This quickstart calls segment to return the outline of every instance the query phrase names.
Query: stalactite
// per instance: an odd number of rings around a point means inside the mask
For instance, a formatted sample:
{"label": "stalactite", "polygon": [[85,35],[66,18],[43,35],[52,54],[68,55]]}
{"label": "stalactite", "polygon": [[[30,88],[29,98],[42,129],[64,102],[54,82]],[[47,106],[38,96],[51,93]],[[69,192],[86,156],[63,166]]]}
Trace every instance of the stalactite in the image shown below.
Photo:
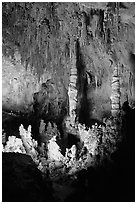
{"label": "stalactite", "polygon": [[95,80],[96,90],[97,93],[97,76],[95,76]]}
{"label": "stalactite", "polygon": [[118,21],[119,17],[119,11],[117,3],[116,2],[115,11],[113,15],[113,27],[115,38],[115,40],[116,38],[118,42],[119,40],[119,36],[118,31],[119,33],[118,29],[118,25],[119,19]]}
{"label": "stalactite", "polygon": [[87,15],[83,13],[82,15],[81,22],[82,26],[81,27],[81,31],[80,42],[81,46],[84,46],[86,43],[87,32],[86,27],[86,19],[85,21],[86,16],[84,15]]}
{"label": "stalactite", "polygon": [[106,40],[106,28],[108,16],[108,12],[107,8],[104,12],[104,16],[103,25],[104,37],[105,42]]}
{"label": "stalactite", "polygon": [[88,85],[92,84],[91,83],[91,78],[90,73],[86,71],[86,77]]}
{"label": "stalactite", "polygon": [[115,8],[116,12],[115,10],[116,15],[115,16],[116,30],[116,36],[118,41],[119,39],[119,16],[120,18],[119,11],[119,2],[116,2],[116,10]]}
{"label": "stalactite", "polygon": [[112,116],[114,116],[114,117],[118,115],[120,111],[120,85],[119,72],[119,68],[117,65],[114,69],[114,70],[112,78],[112,87],[111,102],[111,107],[112,105],[111,110]]}

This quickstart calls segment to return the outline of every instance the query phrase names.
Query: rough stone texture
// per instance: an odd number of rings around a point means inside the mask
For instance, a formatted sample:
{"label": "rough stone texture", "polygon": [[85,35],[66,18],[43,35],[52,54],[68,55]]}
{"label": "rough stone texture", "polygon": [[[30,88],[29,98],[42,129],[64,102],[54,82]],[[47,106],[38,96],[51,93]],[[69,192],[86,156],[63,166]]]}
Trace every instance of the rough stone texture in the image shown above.
{"label": "rough stone texture", "polygon": [[47,73],[44,73],[40,81],[38,81],[38,77],[35,75],[29,70],[26,71],[25,67],[19,63],[15,64],[15,65],[8,59],[4,57],[3,56],[2,67],[2,104],[4,109],[16,111],[18,110],[23,112],[32,111],[32,106],[30,106],[33,101],[33,93],[39,91],[41,83],[46,81],[47,79],[51,78],[51,75]]}
{"label": "rough stone texture", "polygon": [[[57,117],[59,113],[60,114],[64,114],[67,112],[61,108],[67,108],[66,102],[67,104],[67,96],[64,84],[63,83],[58,76],[56,79],[56,81],[52,80],[53,73],[50,73],[46,70],[40,78],[40,80],[38,80],[38,76],[28,69],[27,71],[24,66],[20,64],[15,64],[17,65],[12,64],[9,60],[4,57],[3,58],[3,62],[2,83],[2,101],[3,109],[15,111],[28,112],[35,111],[33,110],[34,98],[34,94],[38,96],[40,98],[37,102],[39,107],[37,107],[39,113],[42,117],[42,109],[43,111],[46,104],[48,107],[47,114],[52,114],[50,115]],[[42,83],[46,83],[47,87],[46,92],[42,92],[41,87]],[[50,103],[50,107],[48,106]],[[62,112],[65,111],[65,113]]]}

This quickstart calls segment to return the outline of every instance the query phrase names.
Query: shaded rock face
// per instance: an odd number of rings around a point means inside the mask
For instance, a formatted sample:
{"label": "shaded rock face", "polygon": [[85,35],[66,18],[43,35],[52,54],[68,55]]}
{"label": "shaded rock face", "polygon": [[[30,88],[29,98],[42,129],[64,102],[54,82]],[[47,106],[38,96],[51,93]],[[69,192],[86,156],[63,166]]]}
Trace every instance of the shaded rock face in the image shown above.
{"label": "shaded rock face", "polygon": [[52,194],[52,188],[50,185],[49,181],[44,181],[42,177],[41,173],[36,167],[32,160],[29,156],[17,153],[3,153],[2,158],[2,201],[5,202],[32,202],[32,201],[36,202],[49,201],[53,201]]}
{"label": "shaded rock face", "polygon": [[[35,93],[34,94],[34,101],[33,106],[36,117],[40,118],[44,118],[47,120],[57,120],[57,118],[62,116],[62,119],[67,113],[67,93],[65,89],[65,87],[63,87],[63,84],[60,83],[56,84],[51,80],[47,80],[47,82],[42,84],[42,86],[39,92]],[[62,86],[61,88],[61,84]]]}
{"label": "shaded rock face", "polygon": [[[110,99],[112,90],[111,86],[112,78],[112,74],[115,66],[119,66],[121,101],[121,106],[128,97],[129,103],[135,100],[135,27],[135,4],[131,2],[106,2],[104,3],[100,2],[84,3],[80,2],[70,3],[59,3],[39,3],[35,4],[27,3],[3,3],[3,54],[4,58],[3,65],[3,107],[7,109],[17,109],[23,111],[32,111],[33,94],[40,91],[41,84],[46,82],[48,79],[52,79],[54,83],[53,87],[55,100],[51,99],[50,106],[48,110],[49,115],[57,116],[60,112],[60,106],[66,106],[66,92],[64,95],[64,86],[67,93],[69,83],[70,71],[72,65],[70,53],[72,41],[78,39],[79,43],[77,50],[77,60],[76,64],[79,77],[77,86],[78,90],[78,96],[77,113],[80,121],[86,123],[87,118],[100,120],[104,117],[111,115],[111,101]],[[25,70],[26,66],[36,69],[36,74]],[[16,29],[10,27],[16,24]],[[8,32],[10,37],[6,37]],[[18,22],[22,22],[22,26]],[[13,32],[16,38],[13,36]],[[38,81],[38,76],[40,80]]]}

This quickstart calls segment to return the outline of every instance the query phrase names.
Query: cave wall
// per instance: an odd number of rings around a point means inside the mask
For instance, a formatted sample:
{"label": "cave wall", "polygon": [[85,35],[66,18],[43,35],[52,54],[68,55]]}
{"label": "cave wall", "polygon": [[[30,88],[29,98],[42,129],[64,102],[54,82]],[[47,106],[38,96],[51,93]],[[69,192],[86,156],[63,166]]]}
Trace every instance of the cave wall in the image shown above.
{"label": "cave wall", "polygon": [[19,62],[13,64],[11,60],[9,58],[3,57],[2,64],[2,103],[3,109],[8,110],[26,112],[31,112],[32,110],[33,95],[34,93],[39,91],[40,89],[41,84],[51,78],[51,74],[47,72],[43,73],[43,74],[39,80],[37,75],[33,73],[34,72],[29,69],[25,70],[27,69]]}
{"label": "cave wall", "polygon": [[[120,46],[115,48],[115,52],[117,61],[116,62],[113,58],[113,52],[111,55],[106,52],[104,52],[104,49],[102,45],[96,40],[89,46],[88,45],[85,53],[89,56],[88,57],[89,58],[90,56],[90,65],[88,60],[85,60],[86,61],[86,71],[91,74],[91,78],[88,87],[88,92],[87,96],[90,102],[91,106],[91,108],[90,113],[92,118],[96,118],[100,119],[111,114],[111,101],[110,99],[112,92],[111,86],[112,82],[112,74],[115,66],[119,66],[120,86],[120,88],[121,95],[120,102],[122,107],[123,102],[127,100],[128,98],[130,105],[135,99],[135,77],[134,72],[135,66],[134,59],[130,59],[135,57],[133,53],[131,58],[131,53],[134,52],[132,41],[128,41],[128,48],[124,47],[127,46],[124,41],[124,37],[119,44],[120,44]],[[134,32],[132,29],[128,31],[130,32]],[[87,58],[85,55],[85,59]]]}
{"label": "cave wall", "polygon": [[[83,98],[87,97],[78,107],[88,105],[90,118],[102,119],[104,117],[110,115],[111,109],[111,83],[113,70],[115,66],[119,66],[119,70],[121,89],[121,106],[127,98],[131,104],[135,99],[135,3],[126,2],[118,3],[114,2],[84,3],[80,2],[78,3],[27,3],[18,3],[8,4],[4,4],[3,9],[3,53],[2,76],[2,97],[3,107],[7,109],[17,109],[23,111],[31,110],[32,95],[39,90],[41,84],[51,77],[55,82],[57,87],[59,87],[63,99],[63,86],[68,89],[70,69],[71,65],[70,54],[70,48],[72,39],[79,39],[80,45],[78,49],[81,56],[82,61],[77,61],[77,69],[82,69],[85,71],[79,77],[86,81],[86,94],[83,87],[78,97]],[[12,29],[9,24],[5,23],[5,19],[9,19],[9,15],[11,8],[19,10],[18,17],[22,21],[22,12],[28,17],[27,29],[22,32],[20,29],[20,23],[15,20],[16,12],[13,12],[15,16],[11,17],[11,23],[15,25]],[[16,59],[15,50],[18,50],[21,56],[20,62]],[[7,37],[7,29],[13,39]],[[26,16],[23,26],[26,28]],[[12,33],[16,34],[16,39],[13,38]],[[81,115],[86,111],[83,109]],[[11,55],[8,50],[12,51]],[[32,72],[33,68],[36,72]],[[17,33],[18,30],[20,34]]]}
{"label": "cave wall", "polygon": [[134,18],[135,16],[134,3],[121,3],[121,4],[112,2],[114,3],[110,4],[104,12],[102,8],[106,3],[101,4],[99,3],[93,5],[86,3],[82,3],[83,9],[86,14],[86,27],[87,31],[86,36],[86,43],[82,51],[82,54],[84,59],[85,69],[88,73],[89,83],[87,87],[87,92],[88,103],[90,107],[90,118],[98,119],[100,120],[104,117],[111,115],[111,99],[112,90],[111,86],[112,82],[112,74],[115,66],[119,66],[120,88],[121,94],[120,103],[121,107],[123,103],[127,98],[131,106],[134,102],[135,98],[135,48],[135,23]]}
{"label": "cave wall", "polygon": [[3,110],[17,112],[27,113],[31,113],[34,111],[33,107],[34,101],[34,97],[33,99],[34,93],[40,92],[42,84],[45,83],[49,83],[49,87],[52,86],[52,88],[50,88],[50,92],[49,94],[45,94],[45,100],[41,105],[39,108],[39,115],[43,115],[44,114],[40,113],[42,106],[44,106],[50,104],[49,110],[45,116],[46,116],[48,120],[53,120],[53,121],[63,117],[66,113],[68,103],[67,92],[65,85],[61,77],[56,75],[51,69],[50,73],[46,68],[43,72],[40,77],[33,70],[22,65],[20,61],[17,59],[20,59],[20,55],[16,53],[15,59],[16,57],[16,62],[14,59],[14,62],[10,59],[6,57],[3,57],[2,66],[3,71],[2,72],[2,104]]}

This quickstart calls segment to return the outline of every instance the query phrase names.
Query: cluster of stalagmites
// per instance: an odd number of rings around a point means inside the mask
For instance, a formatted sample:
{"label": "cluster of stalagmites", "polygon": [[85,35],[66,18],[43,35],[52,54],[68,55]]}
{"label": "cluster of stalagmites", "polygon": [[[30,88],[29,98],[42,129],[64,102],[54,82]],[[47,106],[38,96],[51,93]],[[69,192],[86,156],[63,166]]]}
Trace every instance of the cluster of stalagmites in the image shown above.
{"label": "cluster of stalagmites", "polygon": [[[7,141],[5,145],[3,145],[3,152],[17,152],[30,155],[37,166],[39,170],[40,170],[44,173],[49,172],[51,176],[58,170],[62,174],[66,174],[66,173],[71,175],[82,169],[86,169],[90,166],[96,164],[96,156],[100,154],[100,158],[106,157],[109,151],[109,155],[116,150],[116,144],[118,141],[118,133],[117,126],[114,120],[110,120],[105,121],[107,126],[99,126],[96,124],[91,127],[93,128],[88,128],[84,125],[78,124],[74,124],[76,125],[72,127],[76,129],[76,134],[79,135],[81,142],[83,146],[79,152],[74,144],[70,149],[66,148],[65,156],[62,154],[59,146],[56,141],[59,136],[59,132],[55,124],[53,128],[49,122],[46,132],[45,127],[44,121],[41,121],[40,129],[40,133],[44,134],[47,139],[42,142],[41,146],[38,146],[38,143],[32,138],[31,131],[31,127],[30,125],[26,131],[22,124],[19,128],[20,134],[20,138],[13,136],[9,136]],[[105,148],[107,149],[107,153],[105,152]],[[4,138],[4,132],[3,135]]]}

